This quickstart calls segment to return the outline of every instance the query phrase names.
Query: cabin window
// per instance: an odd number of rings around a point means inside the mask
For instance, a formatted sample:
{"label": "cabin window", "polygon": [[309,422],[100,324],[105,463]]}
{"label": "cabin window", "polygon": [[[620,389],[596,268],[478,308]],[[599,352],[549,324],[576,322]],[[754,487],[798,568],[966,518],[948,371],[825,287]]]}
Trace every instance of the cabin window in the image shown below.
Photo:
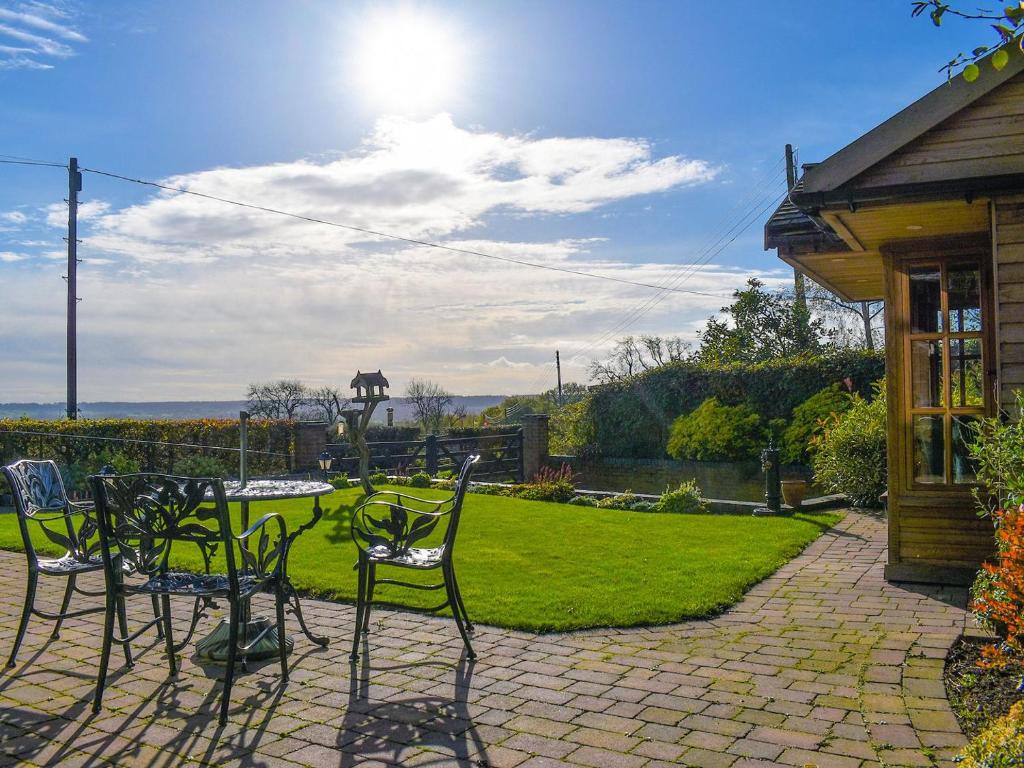
{"label": "cabin window", "polygon": [[976,482],[976,469],[967,447],[973,437],[973,426],[985,413],[984,317],[981,264],[976,259],[951,258],[914,263],[908,270],[908,291],[905,298],[909,330],[908,423],[912,482],[919,486],[962,485]]}

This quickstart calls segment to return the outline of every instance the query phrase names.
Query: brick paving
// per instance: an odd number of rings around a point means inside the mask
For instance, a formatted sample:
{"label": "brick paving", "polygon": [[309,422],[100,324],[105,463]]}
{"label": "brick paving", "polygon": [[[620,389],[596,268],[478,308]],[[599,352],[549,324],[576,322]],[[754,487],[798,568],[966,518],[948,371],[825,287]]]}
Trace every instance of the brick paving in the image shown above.
{"label": "brick paving", "polygon": [[[168,679],[162,645],[151,633],[136,642],[137,661],[133,670],[120,669],[116,647],[103,713],[92,717],[90,707],[98,650],[99,616],[68,621],[59,640],[50,641],[47,622],[33,620],[16,668],[0,675],[0,765],[247,766],[452,765],[503,768],[566,765],[605,768],[817,766],[821,768],[953,765],[951,758],[964,741],[945,699],[942,678],[943,656],[967,623],[964,589],[889,585],[881,578],[885,556],[885,520],[855,511],[719,618],[662,627],[541,635],[478,626],[474,643],[481,658],[467,663],[452,620],[381,609],[373,615],[368,647],[354,675],[346,657],[355,613],[350,605],[306,600],[309,623],[333,638],[331,647],[321,650],[297,635],[290,682],[281,687],[275,663],[253,665],[236,679],[230,723],[217,727],[218,669],[186,656],[176,679]],[[0,653],[6,655],[16,628],[23,591],[23,556],[0,552],[0,572],[13,574],[0,585]],[[55,597],[60,585],[43,583],[42,595]],[[149,604],[143,600],[133,608],[141,620]]]}

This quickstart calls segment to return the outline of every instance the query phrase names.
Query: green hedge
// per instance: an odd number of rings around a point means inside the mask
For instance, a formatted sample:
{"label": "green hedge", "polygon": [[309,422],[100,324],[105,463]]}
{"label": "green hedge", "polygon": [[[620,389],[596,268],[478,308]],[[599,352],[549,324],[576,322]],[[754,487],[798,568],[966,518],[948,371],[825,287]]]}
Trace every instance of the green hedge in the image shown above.
{"label": "green hedge", "polygon": [[[170,471],[192,457],[206,456],[237,472],[238,456],[233,452],[210,450],[206,447],[238,448],[239,444],[239,422],[229,419],[155,420],[119,419],[47,420],[31,419],[0,419],[0,462],[5,463],[24,458],[52,459],[65,468],[75,468],[79,474],[97,471],[102,464],[115,459],[120,463],[147,471]],[[288,470],[293,438],[292,425],[286,421],[254,420],[249,423],[249,464],[252,475],[284,472]],[[200,448],[178,447],[153,443],[186,444],[204,446]],[[268,455],[259,452],[269,452],[282,455]]]}
{"label": "green hedge", "polygon": [[872,383],[884,375],[884,359],[881,354],[849,351],[824,358],[797,358],[753,365],[702,366],[688,362],[672,363],[622,381],[595,387],[586,401],[586,430],[593,442],[586,453],[619,458],[665,458],[672,423],[678,416],[689,413],[712,396],[725,405],[748,404],[766,423],[776,419],[789,420],[796,407],[824,388],[850,378],[854,391],[866,396],[870,394]]}

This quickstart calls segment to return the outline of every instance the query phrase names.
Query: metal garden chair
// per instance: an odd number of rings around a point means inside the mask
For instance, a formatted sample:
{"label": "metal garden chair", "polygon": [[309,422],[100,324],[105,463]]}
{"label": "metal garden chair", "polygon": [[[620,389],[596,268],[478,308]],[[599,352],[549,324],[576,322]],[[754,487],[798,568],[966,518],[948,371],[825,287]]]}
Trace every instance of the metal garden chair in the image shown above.
{"label": "metal garden chair", "polygon": [[[280,514],[267,513],[237,537],[232,531],[223,483],[220,479],[188,478],[157,474],[91,476],[107,590],[103,643],[93,711],[100,711],[112,642],[127,643],[142,632],[116,639],[113,635],[113,620],[117,602],[138,594],[160,597],[162,618],[162,622],[170,675],[177,674],[175,653],[188,644],[202,615],[215,598],[226,599],[230,606],[228,651],[219,722],[226,723],[236,660],[257,645],[270,632],[276,629],[283,681],[288,679],[284,610],[286,600],[283,581],[286,528]],[[276,625],[270,624],[252,638],[245,636],[243,611],[247,600],[259,591],[272,591],[276,599]],[[171,596],[194,598],[191,622],[186,638],[176,645],[173,640],[170,604]],[[197,547],[205,564],[205,574],[174,570],[176,544]],[[122,576],[125,561],[147,580],[142,584],[127,583]],[[226,566],[225,574],[210,574],[211,561],[219,548]],[[255,551],[240,544],[255,533],[260,533]],[[276,526],[277,538],[271,543],[269,524]]]}
{"label": "metal garden chair", "polygon": [[[457,582],[452,558],[464,498],[474,465],[481,457],[473,455],[467,458],[461,467],[454,493],[450,498],[440,501],[422,499],[394,491],[383,491],[372,494],[353,513],[351,535],[359,550],[357,609],[356,623],[350,660],[357,661],[360,633],[368,633],[375,584],[389,584],[424,590],[446,589],[446,601],[430,610],[437,611],[450,607],[470,659],[476,658],[468,636],[473,630]],[[416,570],[440,570],[444,579],[441,584],[423,585],[376,577],[376,568],[383,565]],[[431,547],[416,547],[412,546],[430,537],[445,518],[448,525],[434,537],[438,545]]]}
{"label": "metal garden chair", "polygon": [[[96,597],[104,595],[104,591],[86,591],[77,586],[77,577],[82,574],[101,571],[104,567],[98,551],[99,543],[94,537],[97,529],[95,520],[90,516],[91,502],[76,503],[69,500],[58,468],[53,461],[22,460],[1,468],[11,489],[27,562],[27,579],[25,600],[20,622],[7,667],[14,667],[31,615],[57,621],[50,638],[57,639],[64,619],[105,611],[102,606],[70,611],[73,593]],[[55,613],[35,608],[35,601],[40,576],[67,579],[59,612]],[[57,558],[41,557],[36,550],[32,538],[33,524],[50,541],[65,549],[65,554]],[[127,633],[124,599],[118,599],[114,604],[122,635]],[[130,667],[133,663],[130,647],[123,643],[126,662]]]}

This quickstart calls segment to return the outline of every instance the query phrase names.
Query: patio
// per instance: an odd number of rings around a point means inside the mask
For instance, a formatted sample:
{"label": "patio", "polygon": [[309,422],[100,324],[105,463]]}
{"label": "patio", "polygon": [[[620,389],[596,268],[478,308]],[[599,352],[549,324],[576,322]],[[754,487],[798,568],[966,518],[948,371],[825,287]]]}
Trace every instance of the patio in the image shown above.
{"label": "patio", "polygon": [[[95,615],[67,621],[58,641],[48,642],[50,625],[37,619],[30,625],[17,668],[0,676],[0,765],[165,765],[185,764],[342,766],[360,764],[514,766],[577,765],[603,768],[669,765],[718,766],[946,766],[964,740],[945,700],[941,669],[947,648],[968,625],[965,590],[951,587],[903,587],[883,581],[887,528],[882,517],[854,511],[718,619],[653,628],[540,635],[478,627],[473,643],[480,658],[473,664],[461,659],[462,643],[452,621],[381,608],[373,613],[369,646],[352,677],[347,656],[354,606],[304,600],[307,621],[333,641],[325,650],[297,637],[290,681],[282,690],[275,662],[255,665],[236,679],[229,725],[217,728],[216,710],[220,687],[211,680],[223,670],[184,656],[178,680],[166,685],[167,669],[155,631],[136,644],[136,668],[122,676],[115,653],[102,713],[90,718],[101,618]],[[24,558],[20,553],[0,552],[0,569],[11,575],[0,589],[0,649],[10,646],[21,610]]]}

